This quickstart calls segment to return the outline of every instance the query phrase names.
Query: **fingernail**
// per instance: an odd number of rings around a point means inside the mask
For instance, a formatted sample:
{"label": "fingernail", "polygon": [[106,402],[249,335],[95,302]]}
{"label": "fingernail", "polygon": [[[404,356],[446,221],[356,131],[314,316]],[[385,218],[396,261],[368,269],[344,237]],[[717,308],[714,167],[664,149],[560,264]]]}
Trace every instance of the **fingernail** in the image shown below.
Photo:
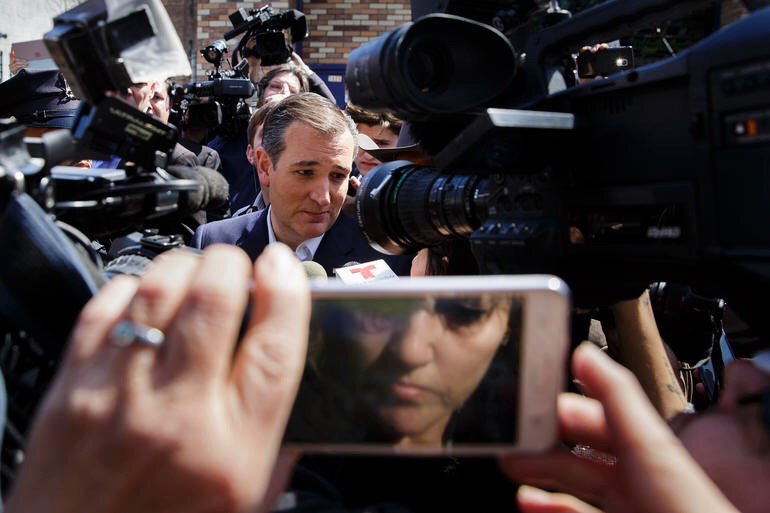
{"label": "fingernail", "polygon": [[603,353],[593,342],[585,341],[580,344],[576,350],[583,354],[585,358],[586,357],[591,359],[595,361],[602,360],[605,355]]}
{"label": "fingernail", "polygon": [[538,503],[545,504],[550,502],[550,494],[542,489],[526,485],[522,485],[518,488],[517,497],[521,500],[523,500],[529,503]]}
{"label": "fingernail", "polygon": [[288,272],[295,267],[301,269],[300,261],[290,247],[280,242],[275,242],[267,246],[260,256],[258,260],[263,260],[275,273],[280,274],[284,272]]}

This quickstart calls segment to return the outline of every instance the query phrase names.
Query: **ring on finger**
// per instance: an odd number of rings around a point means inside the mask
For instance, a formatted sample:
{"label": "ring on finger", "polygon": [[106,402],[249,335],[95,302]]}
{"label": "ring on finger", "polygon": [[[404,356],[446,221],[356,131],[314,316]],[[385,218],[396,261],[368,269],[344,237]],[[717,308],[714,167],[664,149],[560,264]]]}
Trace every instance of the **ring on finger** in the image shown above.
{"label": "ring on finger", "polygon": [[123,320],[116,325],[111,331],[108,339],[110,344],[119,347],[128,347],[136,344],[156,348],[162,346],[165,339],[165,335],[162,330],[127,320]]}

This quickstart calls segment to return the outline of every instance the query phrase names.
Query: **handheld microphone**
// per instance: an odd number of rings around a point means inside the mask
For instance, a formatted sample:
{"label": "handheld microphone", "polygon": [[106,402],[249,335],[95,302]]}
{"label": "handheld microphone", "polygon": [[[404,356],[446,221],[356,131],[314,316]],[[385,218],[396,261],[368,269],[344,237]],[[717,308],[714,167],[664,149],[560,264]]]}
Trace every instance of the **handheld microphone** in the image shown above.
{"label": "handheld microphone", "polygon": [[301,263],[305,271],[306,275],[311,282],[314,281],[327,282],[328,278],[327,274],[325,270],[321,265],[314,261],[303,261]]}
{"label": "handheld microphone", "polygon": [[393,279],[398,279],[398,277],[383,259],[379,259],[374,261],[362,263],[354,262],[348,262],[343,266],[334,270],[336,276],[346,284],[354,284]]}

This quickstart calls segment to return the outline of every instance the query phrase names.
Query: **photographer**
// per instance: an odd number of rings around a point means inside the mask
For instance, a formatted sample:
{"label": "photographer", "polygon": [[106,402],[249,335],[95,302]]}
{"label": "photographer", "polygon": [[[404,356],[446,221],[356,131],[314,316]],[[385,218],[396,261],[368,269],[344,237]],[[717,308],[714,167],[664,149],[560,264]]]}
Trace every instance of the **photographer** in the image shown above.
{"label": "photographer", "polygon": [[[287,63],[293,66],[306,77],[308,86],[302,91],[310,91],[325,97],[332,101],[336,101],[335,97],[322,78],[315,73],[302,59],[295,51],[292,51],[290,61]],[[262,66],[260,57],[254,53],[248,52],[245,54],[249,65],[249,78],[257,85],[261,84],[271,70],[275,69],[279,65]],[[246,48],[253,48],[255,43],[254,39],[250,39],[246,44]],[[258,94],[261,100],[264,93],[264,88],[260,87]]]}
{"label": "photographer", "polygon": [[[195,141],[185,138],[185,131],[183,130],[179,142],[182,147],[195,155],[198,165],[221,172],[221,159],[216,151],[205,145],[196,143]],[[171,107],[169,95],[169,86],[165,83],[157,83],[155,87],[149,103],[150,113],[162,121],[168,124],[171,112]]]}
{"label": "photographer", "polygon": [[296,94],[309,91],[309,83],[306,74],[296,67],[290,64],[274,66],[260,81],[258,88],[258,97],[257,106],[260,107],[269,101],[276,101],[292,94]]}

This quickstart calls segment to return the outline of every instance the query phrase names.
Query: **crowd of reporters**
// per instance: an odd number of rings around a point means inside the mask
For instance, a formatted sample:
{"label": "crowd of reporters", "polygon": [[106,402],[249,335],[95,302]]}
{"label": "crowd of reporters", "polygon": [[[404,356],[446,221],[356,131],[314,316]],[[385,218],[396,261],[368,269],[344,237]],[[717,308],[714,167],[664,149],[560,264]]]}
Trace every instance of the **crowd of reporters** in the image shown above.
{"label": "crowd of reporters", "polygon": [[[160,255],[141,278],[120,276],[110,281],[84,309],[73,332],[61,369],[40,409],[24,462],[5,510],[10,511],[85,510],[94,511],[245,511],[255,508],[299,511],[480,509],[538,511],[684,511],[762,511],[766,504],[764,486],[770,476],[770,425],[767,420],[770,362],[765,354],[729,365],[720,402],[695,414],[678,376],[679,363],[659,335],[648,292],[610,306],[611,320],[594,340],[575,349],[571,371],[585,395],[563,394],[558,403],[561,444],[545,455],[501,455],[498,461],[340,458],[332,461],[300,460],[290,481],[297,455],[280,453],[281,437],[303,368],[311,301],[300,260],[319,261],[330,276],[347,262],[386,259],[398,276],[478,273],[466,242],[451,243],[400,257],[380,255],[368,245],[351,215],[353,194],[363,176],[379,163],[397,159],[425,163],[432,159],[398,118],[348,105],[343,112],[322,80],[293,53],[290,62],[265,70],[255,55],[248,55],[249,77],[256,84],[255,111],[235,132],[209,137],[205,130],[183,129],[168,166],[173,175],[207,182],[208,196],[184,223],[186,243],[203,251],[203,256],[178,250]],[[58,71],[21,72],[0,86],[4,117],[13,116],[29,127],[29,135],[71,126],[78,103]],[[140,83],[115,95],[166,123],[171,110],[167,83]],[[113,328],[124,320],[165,333],[161,349],[137,344],[115,347]],[[122,167],[118,157],[108,161],[74,161],[67,164],[98,168]],[[250,296],[252,313],[245,332],[239,327]],[[523,486],[517,493],[515,483],[529,483],[561,494]],[[626,370],[595,348],[600,345]]]}

